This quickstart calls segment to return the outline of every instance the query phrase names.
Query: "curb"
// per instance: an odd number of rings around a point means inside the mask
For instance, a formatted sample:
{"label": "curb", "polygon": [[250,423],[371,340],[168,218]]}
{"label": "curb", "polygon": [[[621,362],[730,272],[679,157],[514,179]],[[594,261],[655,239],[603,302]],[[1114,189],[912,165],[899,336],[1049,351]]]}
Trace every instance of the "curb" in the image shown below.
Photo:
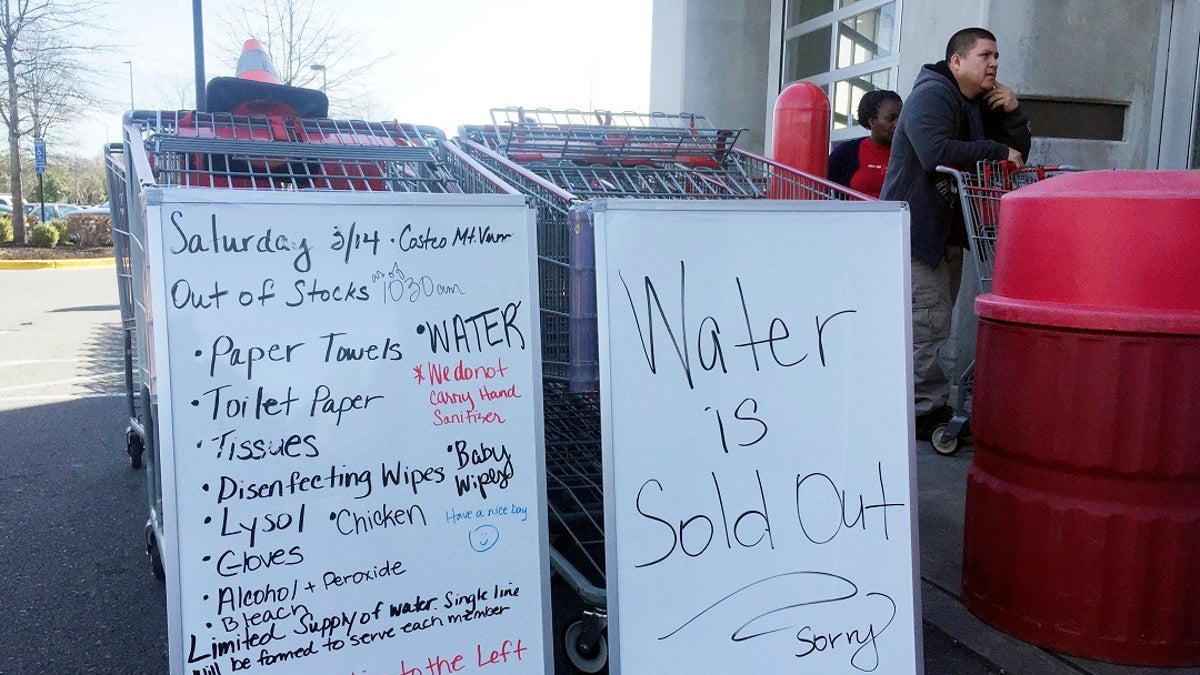
{"label": "curb", "polygon": [[86,258],[81,259],[35,260],[6,260],[0,261],[0,270],[62,269],[110,266],[115,264],[115,258]]}

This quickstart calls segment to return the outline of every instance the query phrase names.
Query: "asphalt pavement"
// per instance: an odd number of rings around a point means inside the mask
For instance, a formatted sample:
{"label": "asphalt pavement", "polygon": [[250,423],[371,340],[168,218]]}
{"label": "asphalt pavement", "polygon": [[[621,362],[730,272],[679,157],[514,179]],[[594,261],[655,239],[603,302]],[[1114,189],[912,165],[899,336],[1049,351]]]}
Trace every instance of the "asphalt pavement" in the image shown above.
{"label": "asphalt pavement", "polygon": [[[0,468],[0,606],[6,610],[0,625],[0,675],[68,675],[98,673],[161,675],[168,671],[164,585],[153,578],[144,549],[144,528],[147,516],[145,470],[134,470],[125,451],[125,429],[128,422],[122,334],[115,270],[110,266],[63,269],[0,270],[0,450],[5,458]],[[950,457],[937,455],[927,443],[917,443],[925,672],[931,675],[1084,675],[1200,675],[1200,669],[1140,669],[1093,662],[1048,652],[992,629],[971,615],[958,600],[965,479],[972,455],[970,446]]]}
{"label": "asphalt pavement", "polygon": [[167,673],[165,588],[153,578],[144,551],[143,530],[147,515],[145,471],[133,471],[125,451],[124,431],[128,420],[119,309],[114,266],[88,268],[0,271],[0,487],[0,602],[6,618],[0,622],[0,673],[15,675],[64,675],[82,673],[158,674]]}

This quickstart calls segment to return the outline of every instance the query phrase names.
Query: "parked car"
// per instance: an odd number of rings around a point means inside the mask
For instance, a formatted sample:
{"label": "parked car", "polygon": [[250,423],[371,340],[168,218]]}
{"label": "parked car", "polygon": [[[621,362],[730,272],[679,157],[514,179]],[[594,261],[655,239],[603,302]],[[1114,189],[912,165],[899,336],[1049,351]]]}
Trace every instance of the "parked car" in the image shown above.
{"label": "parked car", "polygon": [[42,204],[39,202],[25,204],[25,212],[27,215],[31,214],[46,222],[56,219],[65,218],[67,214],[80,210],[80,207],[72,204],[62,203],[45,203],[44,219],[42,215]]}
{"label": "parked car", "polygon": [[110,216],[110,201],[95,206],[79,209],[75,212],[81,214],[90,216],[99,215]]}

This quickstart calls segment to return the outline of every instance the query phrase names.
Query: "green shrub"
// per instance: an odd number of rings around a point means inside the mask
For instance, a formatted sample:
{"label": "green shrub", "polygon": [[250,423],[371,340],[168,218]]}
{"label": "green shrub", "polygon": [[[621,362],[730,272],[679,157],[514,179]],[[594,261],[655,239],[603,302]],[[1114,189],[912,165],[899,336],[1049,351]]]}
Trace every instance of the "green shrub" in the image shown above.
{"label": "green shrub", "polygon": [[69,240],[84,248],[107,246],[112,246],[111,218],[107,215],[101,215],[72,213],[67,215],[67,231]]}
{"label": "green shrub", "polygon": [[32,228],[29,238],[29,244],[34,247],[43,248],[52,248],[57,245],[59,238],[59,233],[57,229],[48,224],[39,224]]}
{"label": "green shrub", "polygon": [[68,223],[63,219],[53,219],[47,224],[58,232],[58,242],[61,244],[69,243],[70,239],[68,231]]}
{"label": "green shrub", "polygon": [[[11,214],[0,214],[0,242],[14,241],[15,236]],[[26,224],[25,229],[26,238],[27,240],[33,226],[37,223],[37,219],[31,215],[27,215],[25,219]]]}

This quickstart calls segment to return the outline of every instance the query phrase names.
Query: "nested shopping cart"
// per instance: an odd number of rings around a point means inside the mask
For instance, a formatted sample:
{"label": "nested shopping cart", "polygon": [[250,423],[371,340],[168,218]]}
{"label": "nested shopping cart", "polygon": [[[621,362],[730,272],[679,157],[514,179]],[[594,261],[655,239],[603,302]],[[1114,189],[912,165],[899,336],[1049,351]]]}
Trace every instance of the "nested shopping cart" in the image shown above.
{"label": "nested shopping cart", "polygon": [[127,450],[135,469],[146,459],[150,516],[146,527],[147,549],[156,577],[164,578],[160,549],[162,537],[162,479],[157,459],[157,395],[149,329],[154,318],[149,305],[146,252],[146,222],[138,206],[144,189],[163,186],[228,190],[303,190],[343,192],[516,193],[511,187],[451,143],[434,127],[396,123],[184,111],[131,111],[124,116],[124,143],[108,145],[105,153],[123,330],[128,409]]}
{"label": "nested shopping cart", "polygon": [[594,263],[590,223],[576,207],[597,198],[670,199],[762,199],[867,200],[871,198],[734,147],[742,130],[718,128],[703,115],[510,108],[492,109],[490,124],[460,127],[458,142],[464,151],[533,199],[536,204],[544,381],[546,467],[552,569],[578,602],[555,601],[555,608],[572,607],[573,617],[555,616],[556,642],[579,672],[600,673],[607,666],[605,573]]}
{"label": "nested shopping cart", "polygon": [[[1008,162],[978,162],[974,172],[962,171],[941,165],[936,169],[953,180],[958,196],[982,293],[990,293],[995,257],[1001,198],[1011,191],[1061,173],[1077,170],[1068,166],[1029,166],[1018,169]],[[974,360],[963,369],[959,377],[954,409],[955,413],[949,422],[936,426],[931,435],[931,444],[939,454],[953,455],[959,448],[960,440],[969,433],[970,404],[973,388]]]}

